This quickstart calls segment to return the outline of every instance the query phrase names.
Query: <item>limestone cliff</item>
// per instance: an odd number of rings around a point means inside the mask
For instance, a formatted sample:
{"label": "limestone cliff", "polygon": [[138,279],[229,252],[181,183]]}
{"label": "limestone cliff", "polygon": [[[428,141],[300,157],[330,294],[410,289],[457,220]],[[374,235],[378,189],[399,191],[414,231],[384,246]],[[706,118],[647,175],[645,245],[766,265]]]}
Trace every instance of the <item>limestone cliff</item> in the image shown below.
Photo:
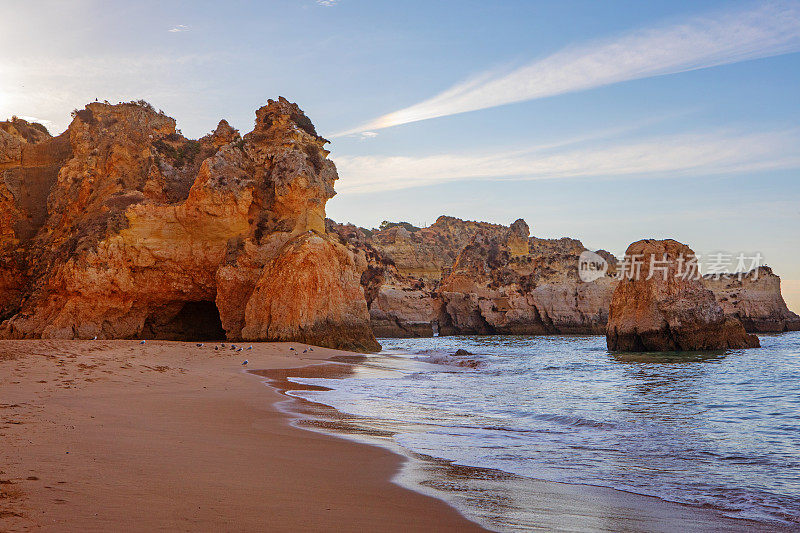
{"label": "limestone cliff", "polygon": [[482,231],[476,234],[459,255],[450,275],[445,278],[437,291],[442,305],[439,314],[440,328],[443,333],[478,334],[518,334],[597,333],[603,330],[607,315],[607,303],[613,284],[610,274],[587,284],[578,278],[578,258],[585,249],[579,241],[570,239],[550,240],[530,238],[527,224],[521,219],[510,226],[499,231]]}
{"label": "limestone cliff", "polygon": [[412,231],[400,226],[373,232],[350,225],[340,225],[330,222],[328,226],[346,242],[369,257],[369,275],[361,278],[365,286],[373,329],[378,336],[430,336],[437,328],[441,334],[572,333],[600,333],[604,330],[613,282],[611,276],[615,259],[606,253],[612,265],[609,275],[590,283],[583,283],[578,276],[578,258],[585,249],[580,242],[570,239],[549,240],[530,237],[527,224],[520,219],[510,226],[468,221],[442,216],[430,227]]}
{"label": "limestone cliff", "polygon": [[[755,335],[747,334],[739,321],[724,314],[711,291],[685,267],[687,261],[695,255],[689,247],[672,239],[664,240],[646,239],[630,244],[625,255],[632,260],[613,293],[606,333],[608,349],[623,351],[683,351],[759,347],[759,341]],[[649,259],[656,258],[657,263]]]}
{"label": "limestone cliff", "polygon": [[[431,336],[437,329],[443,334],[565,333],[586,334],[605,334],[612,294],[618,282],[616,278],[617,259],[602,249],[595,253],[608,263],[608,270],[592,281],[582,281],[578,272],[579,257],[587,250],[579,241],[567,238],[555,239],[527,238],[527,227],[522,220],[509,227],[442,216],[429,228],[416,228],[409,224],[390,223],[382,230],[370,230],[328,221],[328,230],[366,260],[368,266],[362,277],[373,329],[378,336]],[[752,275],[746,276],[742,283],[703,281],[717,298],[726,314],[741,321],[748,332],[780,331],[797,328],[798,320],[786,307],[781,296],[779,278],[763,267],[757,282]]]}
{"label": "limestone cliff", "polygon": [[779,277],[768,267],[762,266],[741,276],[736,275],[721,277],[705,276],[702,283],[712,291],[726,315],[738,319],[748,332],[776,332],[800,330],[800,316],[789,310],[781,294]]}
{"label": "limestone cliff", "polygon": [[0,276],[0,308],[4,314],[0,334],[7,337],[110,338],[216,338],[308,341],[331,347],[370,350],[378,348],[369,327],[367,306],[359,280],[363,268],[352,253],[325,232],[325,202],[334,195],[335,168],[311,122],[297,106],[280,97],[256,111],[256,129],[243,137],[223,120],[214,132],[197,141],[184,138],[175,128],[175,121],[142,102],[112,105],[95,102],[76,112],[67,132],[54,139],[47,137],[27,141],[0,128],[1,201],[5,207],[1,221],[3,270]]}

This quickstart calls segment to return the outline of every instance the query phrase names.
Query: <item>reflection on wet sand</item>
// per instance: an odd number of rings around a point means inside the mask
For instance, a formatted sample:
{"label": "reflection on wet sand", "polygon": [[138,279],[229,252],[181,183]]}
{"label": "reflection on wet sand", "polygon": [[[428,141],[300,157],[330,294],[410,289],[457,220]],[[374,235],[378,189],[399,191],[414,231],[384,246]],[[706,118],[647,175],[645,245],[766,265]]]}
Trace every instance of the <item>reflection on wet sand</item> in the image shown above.
{"label": "reflection on wet sand", "polygon": [[360,357],[296,369],[250,370],[254,374],[268,378],[269,384],[289,397],[288,409],[297,416],[297,426],[389,448],[409,459],[395,479],[401,485],[449,502],[470,518],[491,529],[505,531],[540,529],[556,531],[716,531],[765,530],[763,525],[755,522],[726,518],[713,511],[665,501],[661,499],[603,487],[536,480],[492,469],[470,467],[412,452],[397,445],[394,438],[399,433],[430,430],[436,426],[433,420],[431,426],[345,414],[331,407],[292,395],[292,391],[331,390],[325,387],[296,383],[291,378],[316,378],[341,379],[364,373],[386,371],[386,367]]}

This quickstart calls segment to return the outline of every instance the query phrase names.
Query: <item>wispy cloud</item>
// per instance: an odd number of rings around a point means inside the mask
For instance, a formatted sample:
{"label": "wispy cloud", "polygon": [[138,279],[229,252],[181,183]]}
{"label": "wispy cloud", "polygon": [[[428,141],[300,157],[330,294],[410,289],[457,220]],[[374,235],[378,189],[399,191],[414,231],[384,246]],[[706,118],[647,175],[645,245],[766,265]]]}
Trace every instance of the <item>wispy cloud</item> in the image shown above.
{"label": "wispy cloud", "polygon": [[330,7],[334,6],[338,4],[339,0],[316,0],[317,5],[324,7]]}
{"label": "wispy cloud", "polygon": [[182,32],[186,32],[190,30],[190,27],[186,25],[180,24],[169,29],[168,31],[174,33]]}
{"label": "wispy cloud", "polygon": [[335,136],[346,135],[518,102],[589,89],[620,82],[711,67],[800,51],[800,2],[770,2],[748,10],[728,11],[692,19],[680,24],[637,31],[611,39],[568,48],[510,71],[490,71],[460,83],[431,98],[401,110],[387,114],[360,126],[340,133]]}
{"label": "wispy cloud", "polygon": [[667,136],[581,148],[572,143],[557,143],[532,149],[478,154],[447,153],[420,157],[400,156],[336,156],[335,161],[341,178],[336,189],[349,192],[377,192],[468,180],[533,180],[598,177],[666,177],[714,175],[800,167],[800,153],[796,150],[800,143],[800,130],[787,132],[690,134]]}

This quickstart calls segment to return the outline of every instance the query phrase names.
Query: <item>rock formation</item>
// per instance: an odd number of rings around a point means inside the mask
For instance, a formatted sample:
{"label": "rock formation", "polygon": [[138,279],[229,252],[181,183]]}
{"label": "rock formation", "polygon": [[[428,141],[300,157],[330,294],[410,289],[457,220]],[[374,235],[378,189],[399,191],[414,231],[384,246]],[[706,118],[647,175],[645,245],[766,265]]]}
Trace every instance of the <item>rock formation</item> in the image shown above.
{"label": "rock formation", "polygon": [[[599,334],[605,331],[614,288],[615,257],[601,250],[597,252],[610,266],[592,282],[580,279],[577,259],[588,250],[577,240],[531,238],[524,220],[507,226],[441,216],[432,226],[420,229],[406,223],[386,224],[380,232],[325,220],[325,204],[333,195],[337,172],[312,124],[298,107],[281,98],[257,110],[255,129],[243,137],[223,119],[211,134],[197,140],[185,139],[175,128],[175,121],[142,102],[113,105],[95,102],[76,112],[68,131],[54,138],[42,127],[16,118],[0,125],[0,337],[121,338],[208,338],[293,340],[356,350],[378,349],[374,336],[429,336],[435,334]],[[780,279],[764,268],[741,279],[704,280],[728,317],[740,320],[748,331],[780,331],[800,328],[800,318],[788,310],[780,294]]]}
{"label": "rock formation", "polygon": [[789,310],[781,294],[779,277],[768,266],[762,266],[743,275],[719,276],[707,276],[703,278],[703,284],[712,291],[726,315],[738,319],[748,332],[776,332],[800,330],[800,316]]}
{"label": "rock formation", "polygon": [[[759,347],[757,336],[746,333],[741,323],[734,318],[726,316],[711,291],[704,287],[703,283],[691,274],[687,261],[695,255],[689,247],[674,240],[646,240],[636,241],[627,248],[626,257],[632,259],[613,293],[606,334],[608,349],[622,351],[680,351]],[[655,264],[649,260],[655,258]]]}
{"label": "rock formation", "polygon": [[[386,223],[383,230],[370,230],[327,220],[328,231],[366,260],[368,266],[362,277],[373,330],[380,337],[430,336],[437,330],[443,334],[567,333],[578,334],[605,334],[612,294],[617,284],[615,256],[603,250],[591,254],[579,241],[567,238],[555,239],[527,238],[527,226],[520,220],[512,227],[441,216],[431,227],[417,228],[407,223]],[[718,282],[704,278],[703,283],[713,292],[727,315],[741,320],[747,332],[781,331],[798,328],[798,317],[786,308],[780,293],[779,278],[763,267],[759,276],[748,275],[743,278],[743,290],[731,278]],[[585,253],[607,263],[608,271],[597,273],[597,278],[583,281],[577,270],[580,258]]]}
{"label": "rock formation", "polygon": [[590,283],[583,283],[578,276],[578,258],[585,249],[578,240],[566,239],[551,240],[529,237],[528,225],[520,219],[510,226],[467,221],[442,216],[430,227],[412,231],[399,225],[375,233],[350,225],[338,225],[329,221],[330,230],[339,234],[340,238],[368,257],[370,275],[363,278],[373,328],[377,336],[431,336],[436,329],[443,334],[481,334],[600,333],[604,331],[613,283],[614,257],[602,251],[612,264],[609,275]]}
{"label": "rock formation", "polygon": [[606,321],[606,303],[613,287],[611,277],[607,276],[590,283],[583,283],[578,276],[578,258],[585,249],[579,241],[570,239],[550,240],[530,238],[527,224],[521,219],[501,230],[478,232],[461,252],[449,275],[442,282],[437,291],[442,304],[439,315],[440,329],[445,334],[528,334],[595,333],[601,332]]}
{"label": "rock formation", "polygon": [[365,264],[325,231],[325,204],[334,194],[337,172],[311,122],[296,105],[281,98],[257,110],[255,130],[243,137],[223,120],[213,133],[197,141],[184,138],[175,130],[175,121],[142,102],[112,105],[95,102],[76,112],[67,132],[55,139],[46,134],[27,135],[25,124],[0,127],[0,227],[2,262],[0,273],[0,336],[19,338],[214,338],[303,341],[343,349],[373,350],[379,348],[369,327],[367,307],[360,281]]}
{"label": "rock formation", "polygon": [[367,265],[361,277],[361,281],[369,310],[372,329],[377,337],[420,337],[431,336],[433,332],[432,325],[436,319],[434,302],[432,291],[436,284],[434,272],[428,268],[429,280],[400,273],[393,260],[380,250],[368,230],[362,229],[350,224],[343,225],[327,220],[327,227],[330,234],[337,234],[341,243],[350,247],[359,259]]}

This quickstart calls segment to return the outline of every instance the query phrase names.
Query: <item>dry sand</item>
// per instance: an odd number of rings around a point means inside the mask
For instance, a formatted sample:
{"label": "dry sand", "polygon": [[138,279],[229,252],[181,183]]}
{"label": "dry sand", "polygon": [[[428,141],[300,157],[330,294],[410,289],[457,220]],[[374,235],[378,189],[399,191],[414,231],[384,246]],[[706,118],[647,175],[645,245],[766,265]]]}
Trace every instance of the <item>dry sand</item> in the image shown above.
{"label": "dry sand", "polygon": [[301,344],[257,343],[250,352],[215,351],[211,344],[148,341],[144,346],[135,341],[0,341],[0,531],[287,531],[314,530],[367,531],[480,530],[445,503],[390,483],[404,459],[382,449],[295,428],[272,404],[283,398],[241,367],[241,361],[248,358],[252,369],[299,367],[343,352],[317,348],[305,355]]}

